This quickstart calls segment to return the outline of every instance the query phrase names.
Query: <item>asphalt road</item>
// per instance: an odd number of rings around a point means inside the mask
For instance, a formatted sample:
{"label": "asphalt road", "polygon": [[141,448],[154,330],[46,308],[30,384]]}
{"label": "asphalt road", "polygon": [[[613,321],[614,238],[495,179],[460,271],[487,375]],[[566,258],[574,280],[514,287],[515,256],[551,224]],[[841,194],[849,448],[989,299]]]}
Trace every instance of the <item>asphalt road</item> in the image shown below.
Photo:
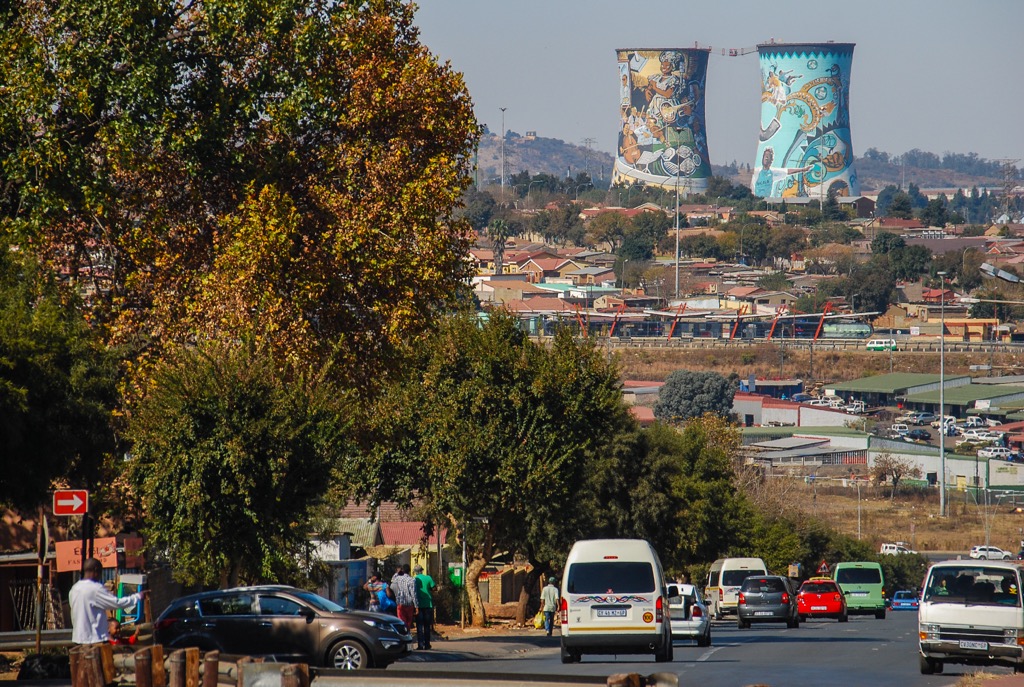
{"label": "asphalt road", "polygon": [[[657,665],[650,657],[585,656],[580,664],[562,665],[557,648],[538,648],[519,657],[437,663],[402,663],[401,669],[443,672],[452,677],[454,673],[529,674],[549,676],[572,675],[606,676],[612,673],[635,672],[642,674],[664,671],[679,674],[681,685],[698,685],[702,687],[739,687],[744,685],[763,684],[775,687],[822,687],[834,685],[876,687],[910,687],[952,685],[963,675],[975,672],[975,668],[949,665],[941,676],[922,676],[919,671],[917,648],[917,613],[901,611],[891,612],[881,621],[869,616],[851,617],[850,622],[843,624],[830,620],[804,622],[798,629],[787,629],[783,624],[757,625],[747,630],[736,629],[735,621],[715,622],[712,648],[699,648],[691,643],[676,645],[674,663]],[[1013,671],[1003,668],[986,668],[986,673],[1009,674]]]}

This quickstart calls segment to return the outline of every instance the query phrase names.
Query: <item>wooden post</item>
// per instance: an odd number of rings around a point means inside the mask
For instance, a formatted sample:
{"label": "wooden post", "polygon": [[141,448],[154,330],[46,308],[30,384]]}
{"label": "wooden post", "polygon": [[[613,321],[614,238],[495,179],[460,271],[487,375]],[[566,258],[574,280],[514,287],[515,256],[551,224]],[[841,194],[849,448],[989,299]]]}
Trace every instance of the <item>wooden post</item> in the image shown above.
{"label": "wooden post", "polygon": [[195,647],[190,647],[185,649],[185,687],[199,687],[200,681],[199,674],[200,650]]}
{"label": "wooden post", "polygon": [[164,654],[162,645],[155,645],[149,648],[152,658],[152,687],[166,687],[167,683],[167,675],[164,663]]}
{"label": "wooden post", "polygon": [[85,687],[81,685],[79,671],[83,647],[80,645],[74,645],[69,651],[70,670],[72,681],[72,687]]}
{"label": "wooden post", "polygon": [[202,687],[217,687],[219,675],[219,652],[214,651],[205,653],[202,680]]}
{"label": "wooden post", "polygon": [[281,676],[281,687],[308,687],[309,681],[308,665],[304,664],[289,664],[282,669]]}
{"label": "wooden post", "polygon": [[176,650],[170,655],[169,662],[169,674],[168,687],[185,687],[185,667],[186,659],[184,650]]}
{"label": "wooden post", "polygon": [[136,687],[152,687],[153,679],[153,657],[150,650],[147,648],[136,651],[134,655],[135,661],[135,679]]}
{"label": "wooden post", "polygon": [[84,687],[105,687],[106,683],[104,676],[103,660],[101,656],[100,645],[93,644],[87,647],[84,653],[83,660],[81,663],[84,679],[83,683]]}
{"label": "wooden post", "polygon": [[116,672],[113,657],[113,646],[107,642],[96,646],[97,654],[97,659],[101,669],[101,673],[104,685],[114,682],[116,677]]}
{"label": "wooden post", "polygon": [[245,664],[254,662],[252,657],[248,656],[244,656],[236,662],[236,683],[237,687],[244,687],[244,668]]}

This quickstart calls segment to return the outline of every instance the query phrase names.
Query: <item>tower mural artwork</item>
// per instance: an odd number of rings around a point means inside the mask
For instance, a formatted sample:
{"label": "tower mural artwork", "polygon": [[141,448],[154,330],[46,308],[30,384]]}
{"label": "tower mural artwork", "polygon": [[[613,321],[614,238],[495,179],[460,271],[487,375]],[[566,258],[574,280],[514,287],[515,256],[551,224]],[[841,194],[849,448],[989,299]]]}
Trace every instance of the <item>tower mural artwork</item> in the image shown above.
{"label": "tower mural artwork", "polygon": [[849,115],[849,83],[854,44],[841,43],[801,44],[769,43],[758,45],[762,83],[760,137],[751,184],[754,195],[761,197],[805,197],[826,199],[830,196],[860,195],[859,182],[854,168]]}
{"label": "tower mural artwork", "polygon": [[706,73],[710,49],[689,48],[685,49],[625,49],[617,51],[620,87],[620,125],[613,183],[632,184],[641,182],[687,193],[699,193],[705,191],[711,172],[705,126],[704,102]]}

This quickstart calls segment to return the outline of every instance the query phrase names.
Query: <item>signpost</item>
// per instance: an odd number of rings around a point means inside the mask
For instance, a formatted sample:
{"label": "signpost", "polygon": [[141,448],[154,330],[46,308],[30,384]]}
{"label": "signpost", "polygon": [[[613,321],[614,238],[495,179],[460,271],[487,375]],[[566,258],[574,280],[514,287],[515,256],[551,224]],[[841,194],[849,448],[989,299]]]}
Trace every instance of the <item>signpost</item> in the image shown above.
{"label": "signpost", "polygon": [[89,496],[88,491],[83,489],[60,489],[53,492],[53,514],[56,516],[64,516],[87,515],[89,508],[88,498]]}

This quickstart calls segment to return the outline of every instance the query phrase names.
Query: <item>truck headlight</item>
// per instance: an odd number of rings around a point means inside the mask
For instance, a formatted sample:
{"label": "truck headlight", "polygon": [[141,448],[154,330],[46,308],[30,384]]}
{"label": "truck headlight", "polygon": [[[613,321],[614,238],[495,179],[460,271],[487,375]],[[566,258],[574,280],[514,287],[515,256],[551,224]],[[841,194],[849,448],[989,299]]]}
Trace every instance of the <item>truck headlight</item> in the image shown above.
{"label": "truck headlight", "polygon": [[938,624],[919,624],[919,634],[921,640],[935,640],[939,639],[940,629]]}
{"label": "truck headlight", "polygon": [[1007,644],[1017,644],[1019,633],[1018,628],[1004,628],[1004,642]]}

